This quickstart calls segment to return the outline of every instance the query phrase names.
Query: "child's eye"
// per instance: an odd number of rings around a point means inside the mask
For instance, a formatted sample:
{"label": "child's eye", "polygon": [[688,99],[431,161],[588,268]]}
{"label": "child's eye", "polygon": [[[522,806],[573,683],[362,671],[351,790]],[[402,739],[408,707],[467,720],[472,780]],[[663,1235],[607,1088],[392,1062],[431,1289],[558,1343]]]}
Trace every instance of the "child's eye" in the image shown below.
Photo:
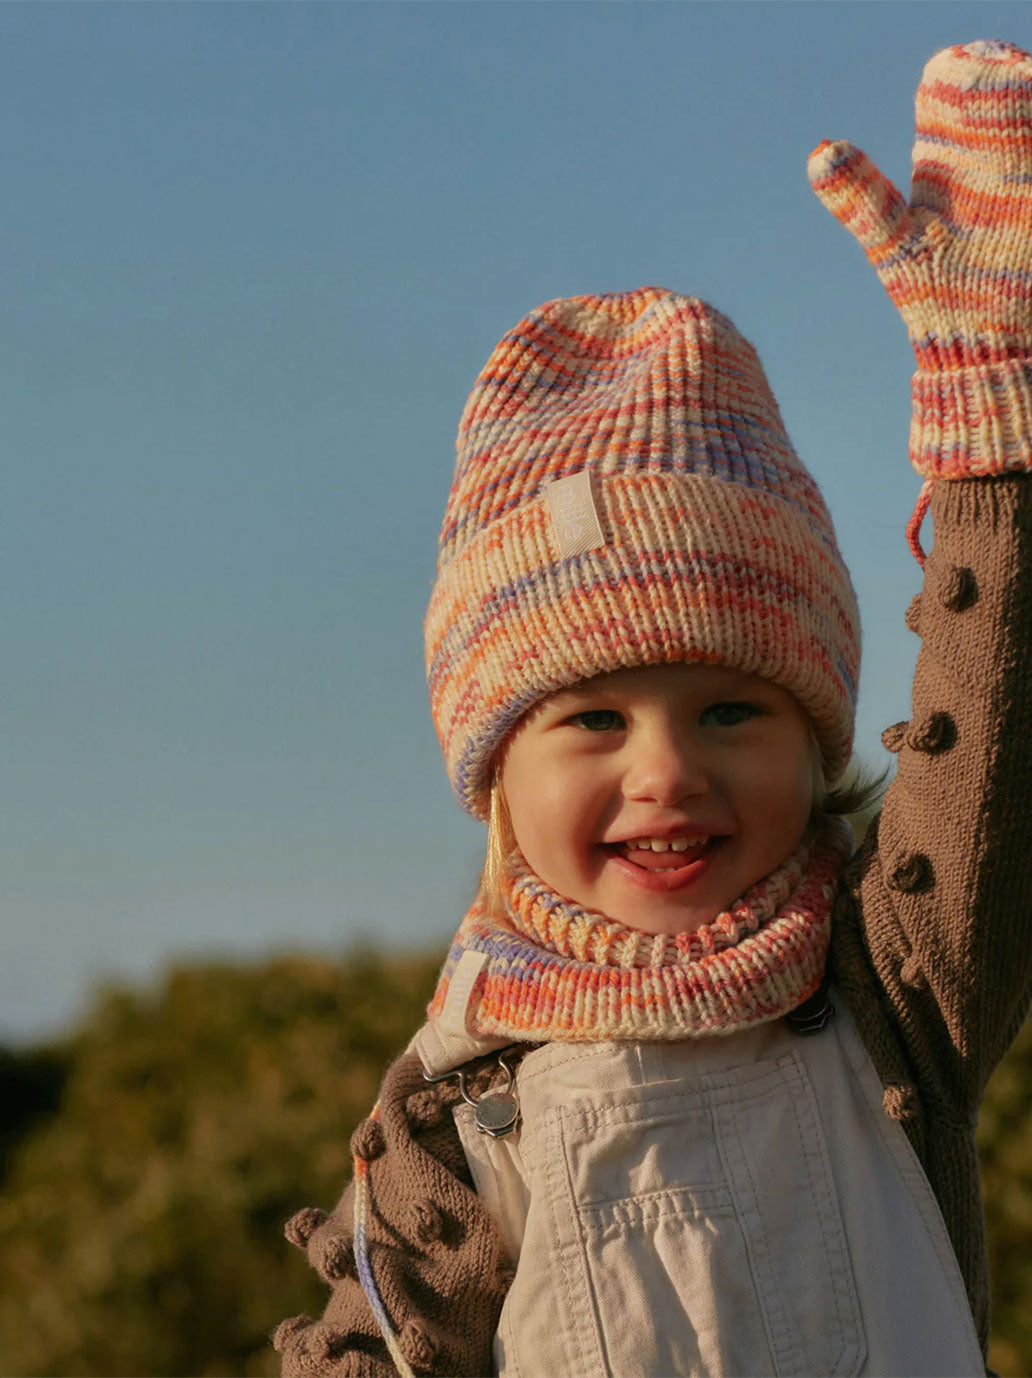
{"label": "child's eye", "polygon": [[709,706],[701,713],[700,720],[701,725],[712,725],[727,727],[738,725],[758,715],[760,711],[756,705],[745,702],[720,702]]}
{"label": "child's eye", "polygon": [[570,721],[579,725],[592,732],[606,732],[624,727],[623,715],[615,710],[605,709],[587,710],[573,715]]}

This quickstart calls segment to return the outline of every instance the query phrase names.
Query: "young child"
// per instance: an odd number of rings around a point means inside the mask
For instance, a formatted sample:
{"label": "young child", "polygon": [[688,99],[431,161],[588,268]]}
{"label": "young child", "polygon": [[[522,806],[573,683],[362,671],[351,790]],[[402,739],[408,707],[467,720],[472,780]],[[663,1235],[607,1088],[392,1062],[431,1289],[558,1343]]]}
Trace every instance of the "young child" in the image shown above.
{"label": "young child", "polygon": [[910,457],[926,481],[911,537],[930,501],[936,540],[907,623],[922,636],[911,719],[885,734],[900,763],[877,825],[847,872],[848,834],[834,790],[850,757],[859,654],[856,600],[819,490],[793,451],[755,352],[724,317],[703,302],[654,288],[547,302],[502,339],[464,410],[425,637],[433,714],[458,799],[489,826],[488,858],[478,898],[460,926],[423,1028],[386,1074],[379,1104],[354,1134],[355,1178],[336,1212],[300,1211],[286,1231],[334,1288],[323,1321],[297,1316],[275,1332],[285,1374],[700,1375],[983,1374],[989,1288],[973,1127],[987,1079],[1023,1021],[1032,994],[1031,877],[1026,831],[1032,747],[1032,57],[1007,44],[974,43],[937,54],[918,88],[914,188],[910,206],[851,144],[821,144],[809,161],[816,194],[860,240],[907,324],[917,355]]}

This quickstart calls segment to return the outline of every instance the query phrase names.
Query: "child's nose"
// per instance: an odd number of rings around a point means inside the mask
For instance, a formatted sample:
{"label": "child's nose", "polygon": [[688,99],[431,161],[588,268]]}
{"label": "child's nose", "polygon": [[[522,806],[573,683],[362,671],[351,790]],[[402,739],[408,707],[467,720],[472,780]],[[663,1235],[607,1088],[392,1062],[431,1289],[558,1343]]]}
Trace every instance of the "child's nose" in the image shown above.
{"label": "child's nose", "polygon": [[685,798],[707,793],[710,783],[702,753],[691,739],[671,733],[660,733],[648,739],[638,741],[624,783],[624,793],[630,798],[671,807]]}

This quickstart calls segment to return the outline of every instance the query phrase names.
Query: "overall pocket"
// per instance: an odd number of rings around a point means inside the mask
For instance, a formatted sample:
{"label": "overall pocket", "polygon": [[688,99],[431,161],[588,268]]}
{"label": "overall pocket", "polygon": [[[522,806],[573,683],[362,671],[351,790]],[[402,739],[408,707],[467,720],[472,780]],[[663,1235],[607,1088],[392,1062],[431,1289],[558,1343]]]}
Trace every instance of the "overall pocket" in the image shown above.
{"label": "overall pocket", "polygon": [[859,1372],[866,1353],[860,1310],[816,1099],[804,1066],[795,1054],[685,1081],[662,1082],[599,1096],[577,1096],[554,1108],[548,1129],[550,1214],[555,1227],[553,1266],[565,1270],[566,1293],[572,1305],[586,1308],[591,1336],[582,1333],[582,1356],[614,1378],[666,1374],[730,1378],[748,1375],[850,1375]]}

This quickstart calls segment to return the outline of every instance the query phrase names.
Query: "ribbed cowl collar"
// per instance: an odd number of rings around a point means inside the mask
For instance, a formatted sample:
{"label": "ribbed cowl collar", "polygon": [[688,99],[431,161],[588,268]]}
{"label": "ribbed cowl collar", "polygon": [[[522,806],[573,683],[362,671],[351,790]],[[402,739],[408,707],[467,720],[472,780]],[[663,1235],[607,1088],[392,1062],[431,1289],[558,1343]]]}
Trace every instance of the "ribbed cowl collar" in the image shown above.
{"label": "ribbed cowl collar", "polygon": [[492,914],[479,902],[470,909],[456,935],[428,1012],[431,1020],[443,1010],[451,979],[464,951],[480,952],[486,959],[465,1007],[469,1032],[521,1041],[629,1039],[670,1039],[724,1034],[785,1015],[814,992],[822,976],[829,942],[831,909],[837,881],[851,848],[852,834],[844,820],[829,818],[805,837],[795,852],[779,867],[704,929],[673,936],[648,934],[578,906],[553,893],[522,861],[512,868],[506,913]]}

